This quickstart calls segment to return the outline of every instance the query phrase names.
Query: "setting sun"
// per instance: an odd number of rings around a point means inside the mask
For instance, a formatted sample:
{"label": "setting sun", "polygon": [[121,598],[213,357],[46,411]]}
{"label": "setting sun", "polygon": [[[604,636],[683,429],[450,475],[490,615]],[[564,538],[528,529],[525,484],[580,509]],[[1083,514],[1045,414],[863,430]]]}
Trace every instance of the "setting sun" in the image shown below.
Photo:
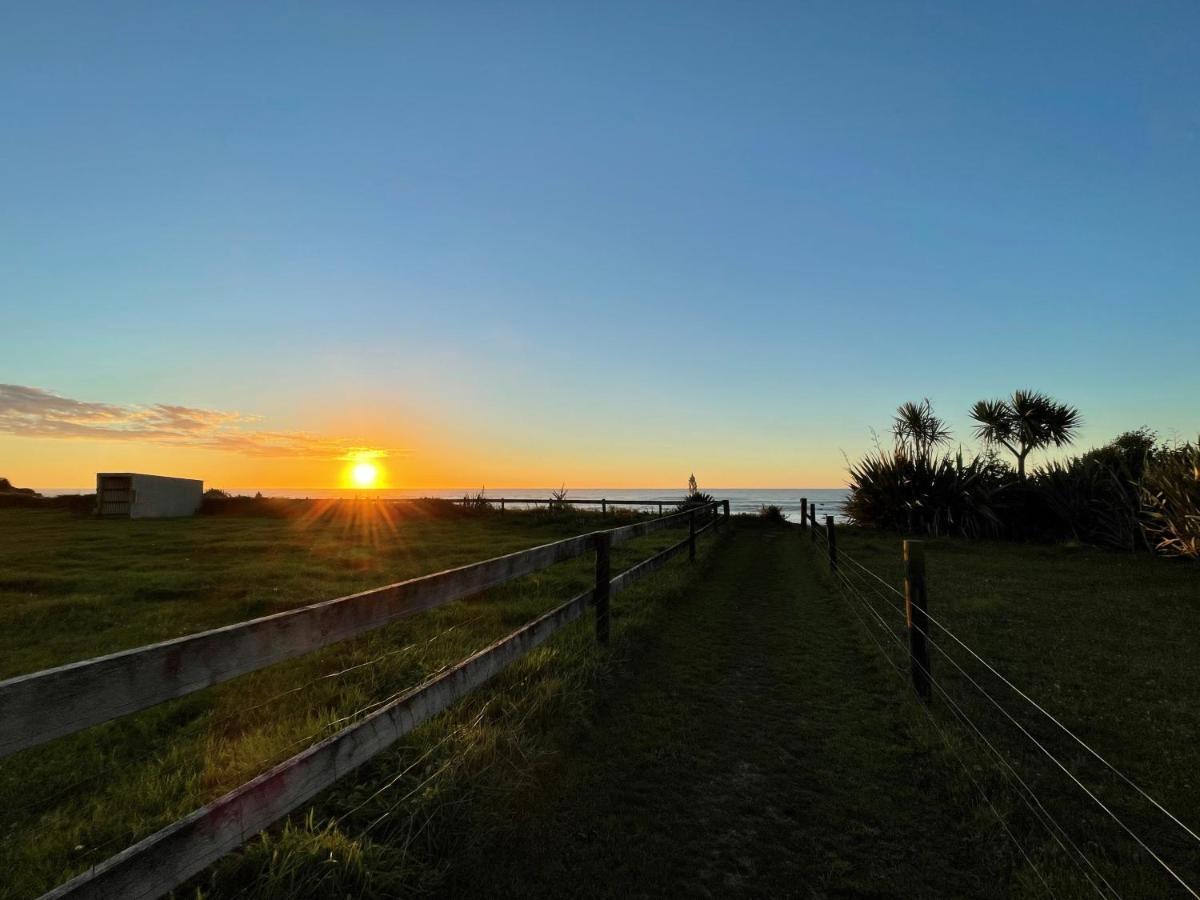
{"label": "setting sun", "polygon": [[353,466],[350,474],[351,480],[355,486],[362,488],[368,488],[374,486],[378,478],[379,472],[378,468],[374,463],[365,462],[360,462]]}

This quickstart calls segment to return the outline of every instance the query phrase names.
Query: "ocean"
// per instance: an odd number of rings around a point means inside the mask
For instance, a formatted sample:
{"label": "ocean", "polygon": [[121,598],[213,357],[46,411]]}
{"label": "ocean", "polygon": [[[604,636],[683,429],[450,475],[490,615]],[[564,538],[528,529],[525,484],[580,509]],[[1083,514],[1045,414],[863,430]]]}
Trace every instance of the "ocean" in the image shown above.
{"label": "ocean", "polygon": [[[782,489],[750,488],[724,489],[706,489],[715,499],[729,499],[732,514],[755,513],[764,505],[778,505],[791,521],[798,521],[801,497],[816,505],[818,516],[833,515],[840,520],[847,490],[837,488],[796,488]],[[321,499],[368,497],[383,499],[411,499],[422,497],[460,498],[467,494],[475,495],[479,487],[450,489],[391,489],[357,490],[350,488],[315,489],[311,488],[269,489],[241,488],[230,493],[249,495],[261,492],[264,496]],[[568,489],[567,499],[597,501],[601,499],[644,502],[648,505],[679,501],[686,493],[681,489]],[[486,488],[485,497],[549,499],[551,488]],[[47,496],[82,493],[94,493],[94,488],[37,488],[39,492]]]}

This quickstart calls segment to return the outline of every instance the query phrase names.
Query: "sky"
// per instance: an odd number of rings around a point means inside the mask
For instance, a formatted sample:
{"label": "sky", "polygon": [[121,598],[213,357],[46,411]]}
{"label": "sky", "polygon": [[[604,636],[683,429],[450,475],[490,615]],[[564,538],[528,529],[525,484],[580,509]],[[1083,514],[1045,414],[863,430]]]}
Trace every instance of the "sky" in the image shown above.
{"label": "sky", "polygon": [[1081,408],[1084,447],[1140,425],[1186,439],[1200,432],[1200,52],[1200,4],[1184,3],[137,3],[8,5],[0,33],[0,471],[20,486],[89,486],[100,469],[193,476],[225,488],[334,486],[357,453],[377,459],[391,487],[511,486],[680,487],[694,470],[702,487],[836,487],[902,401],[928,397],[970,447],[972,402],[1034,387]]}

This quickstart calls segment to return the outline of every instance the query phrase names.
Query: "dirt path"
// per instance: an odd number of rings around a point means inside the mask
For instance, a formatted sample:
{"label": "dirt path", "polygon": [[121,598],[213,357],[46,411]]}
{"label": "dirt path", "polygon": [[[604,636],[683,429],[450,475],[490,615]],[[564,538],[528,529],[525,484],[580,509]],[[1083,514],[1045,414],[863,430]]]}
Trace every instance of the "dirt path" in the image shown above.
{"label": "dirt path", "polygon": [[795,531],[741,527],[712,559],[700,586],[671,610],[655,644],[641,651],[607,695],[587,737],[555,763],[521,814],[519,826],[464,855],[444,884],[453,894],[474,889],[496,894],[626,896],[763,894],[811,897],[984,897],[998,889],[972,859],[969,824],[947,821],[946,805],[917,790],[929,769],[908,734],[896,681],[878,665],[857,625],[820,571],[815,555]]}

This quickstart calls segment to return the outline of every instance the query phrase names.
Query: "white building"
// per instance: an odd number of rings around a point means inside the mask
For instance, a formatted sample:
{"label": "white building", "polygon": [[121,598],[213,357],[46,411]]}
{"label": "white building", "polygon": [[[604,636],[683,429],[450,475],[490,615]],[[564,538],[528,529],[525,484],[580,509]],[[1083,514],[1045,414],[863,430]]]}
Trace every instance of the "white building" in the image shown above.
{"label": "white building", "polygon": [[191,516],[200,508],[204,484],[201,480],[133,473],[97,473],[97,515],[109,517],[146,518]]}

